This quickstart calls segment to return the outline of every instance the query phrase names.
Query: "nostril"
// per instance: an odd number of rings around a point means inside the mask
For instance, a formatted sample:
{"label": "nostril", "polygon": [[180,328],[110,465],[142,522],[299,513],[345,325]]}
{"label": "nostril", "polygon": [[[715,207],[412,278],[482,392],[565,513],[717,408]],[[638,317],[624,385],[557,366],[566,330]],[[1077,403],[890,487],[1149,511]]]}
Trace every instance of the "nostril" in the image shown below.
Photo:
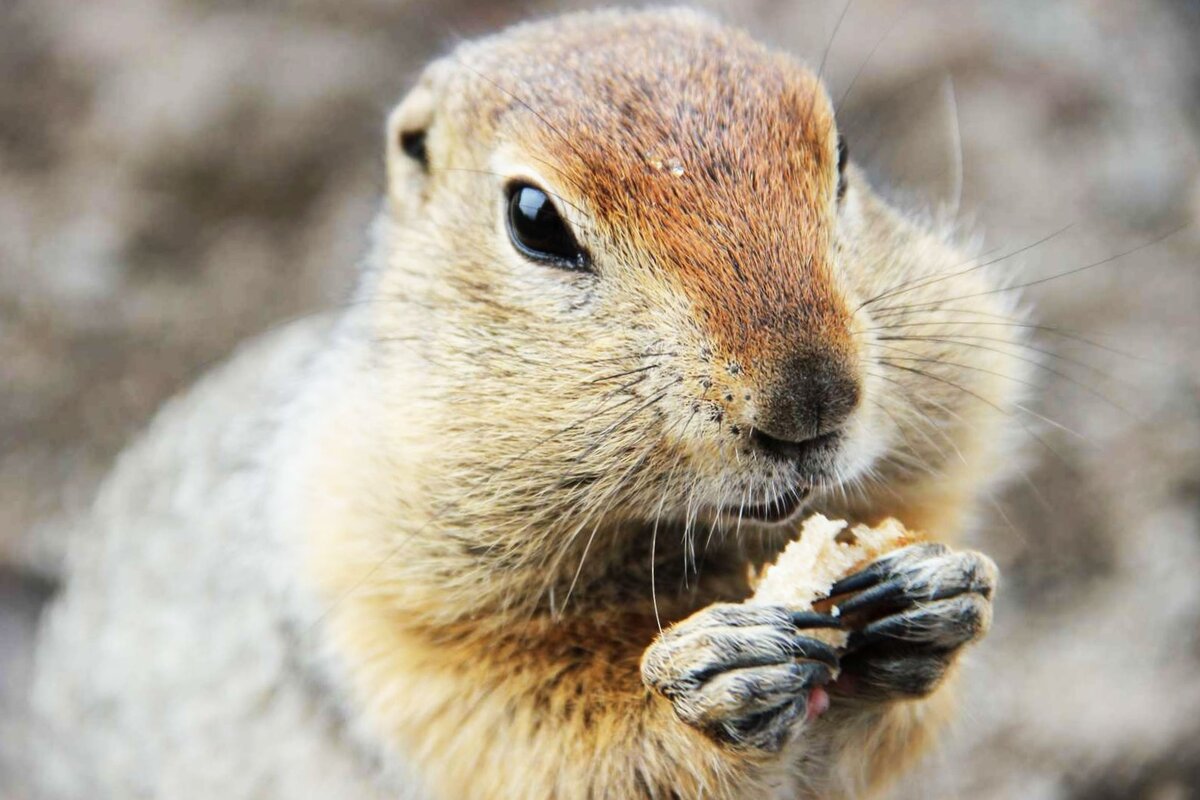
{"label": "nostril", "polygon": [[807,439],[796,441],[778,438],[767,433],[755,427],[750,434],[750,440],[754,446],[763,452],[777,459],[789,461],[799,461],[817,452],[837,443],[841,436],[840,431],[834,431]]}
{"label": "nostril", "polygon": [[859,383],[850,360],[819,353],[798,353],[781,364],[766,386],[755,413],[758,428],[775,439],[791,443],[806,442],[841,429],[848,421],[861,400]]}

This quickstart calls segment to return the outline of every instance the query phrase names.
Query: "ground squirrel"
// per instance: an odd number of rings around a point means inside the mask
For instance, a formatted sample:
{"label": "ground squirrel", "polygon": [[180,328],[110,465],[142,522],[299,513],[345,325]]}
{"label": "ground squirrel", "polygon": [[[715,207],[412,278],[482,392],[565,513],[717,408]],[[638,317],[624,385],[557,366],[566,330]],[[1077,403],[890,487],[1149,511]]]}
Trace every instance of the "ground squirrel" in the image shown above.
{"label": "ground squirrel", "polygon": [[[1003,473],[1021,363],[967,339],[1009,341],[1017,326],[981,326],[1017,313],[993,271],[963,255],[938,226],[890,208],[846,157],[829,98],[813,71],[692,11],[593,12],[531,23],[461,47],[429,68],[387,122],[387,189],[357,297],[332,318],[301,321],[254,342],[168,407],[119,461],[71,549],[66,589],[48,614],[39,647],[32,751],[42,792],[61,797],[856,798],[882,786],[928,744],[949,710],[945,681],[960,649],[987,629],[995,571],[987,557],[930,543],[904,549],[844,583],[855,596],[842,618],[748,603],[748,567],[772,558],[810,511],[866,523],[892,516],[938,540],[952,539],[969,521],[976,494]],[[835,651],[804,632],[833,624],[852,628],[848,649]]]}

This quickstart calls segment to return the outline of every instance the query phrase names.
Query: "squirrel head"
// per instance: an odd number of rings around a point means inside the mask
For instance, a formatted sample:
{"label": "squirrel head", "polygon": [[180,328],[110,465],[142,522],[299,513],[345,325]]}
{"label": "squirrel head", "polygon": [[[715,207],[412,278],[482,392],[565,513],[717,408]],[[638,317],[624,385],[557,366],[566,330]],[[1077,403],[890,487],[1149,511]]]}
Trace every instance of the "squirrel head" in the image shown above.
{"label": "squirrel head", "polygon": [[[594,12],[531,23],[465,46],[429,67],[388,122],[388,192],[381,223],[382,261],[368,282],[378,360],[391,377],[380,403],[393,406],[421,460],[413,470],[431,510],[462,528],[581,538],[600,528],[671,522],[724,526],[778,523],[805,505],[882,501],[898,482],[936,482],[956,455],[983,447],[999,419],[972,394],[1001,409],[1012,388],[986,373],[1013,370],[981,350],[932,340],[886,345],[877,332],[902,319],[892,307],[984,292],[957,305],[971,314],[998,310],[991,278],[982,270],[881,303],[879,297],[928,281],[964,262],[944,237],[894,211],[874,194],[859,170],[846,162],[829,96],[810,69],[701,14],[677,10]],[[496,533],[487,548],[515,548],[521,536]]]}

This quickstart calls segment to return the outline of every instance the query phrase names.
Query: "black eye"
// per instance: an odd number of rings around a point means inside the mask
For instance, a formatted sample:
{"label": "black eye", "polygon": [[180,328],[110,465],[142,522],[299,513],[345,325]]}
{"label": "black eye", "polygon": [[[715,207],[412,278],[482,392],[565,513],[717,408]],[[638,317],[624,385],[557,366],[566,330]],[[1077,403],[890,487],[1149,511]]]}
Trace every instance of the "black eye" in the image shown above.
{"label": "black eye", "polygon": [[589,266],[587,254],[577,242],[567,223],[544,191],[530,184],[514,183],[508,187],[508,226],[510,237],[517,250],[528,257],[570,269],[587,270]]}
{"label": "black eye", "polygon": [[846,190],[845,171],[848,160],[848,148],[843,137],[839,135],[837,149],[837,163],[838,175],[837,198],[840,202],[843,198]]}
{"label": "black eye", "polygon": [[423,169],[428,170],[429,164],[426,143],[426,132],[422,130],[402,131],[399,138],[399,143],[403,152],[419,164]]}

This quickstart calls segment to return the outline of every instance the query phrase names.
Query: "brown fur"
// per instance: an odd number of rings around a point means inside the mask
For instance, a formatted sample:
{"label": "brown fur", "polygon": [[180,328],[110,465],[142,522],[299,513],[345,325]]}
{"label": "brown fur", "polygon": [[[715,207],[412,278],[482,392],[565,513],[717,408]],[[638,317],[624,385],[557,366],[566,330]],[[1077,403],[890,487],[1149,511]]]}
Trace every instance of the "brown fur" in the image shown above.
{"label": "brown fur", "polygon": [[[792,476],[746,451],[748,433],[787,360],[799,352],[843,364],[863,386],[842,455],[818,481],[813,506],[860,521],[893,515],[942,539],[956,535],[1003,452],[1013,361],[934,340],[959,318],[927,317],[930,337],[912,346],[922,372],[877,366],[891,352],[873,336],[871,297],[961,268],[958,250],[886,207],[852,168],[844,208],[837,203],[836,132],[829,99],[805,68],[698,14],[599,12],[522,27],[461,49],[430,68],[389,125],[389,196],[359,321],[369,345],[361,382],[332,400],[309,465],[309,570],[327,599],[330,647],[352,687],[352,702],[384,749],[413,756],[441,797],[851,797],[880,786],[925,748],[949,710],[945,689],[924,701],[873,703],[841,698],[780,754],[721,744],[677,720],[669,702],[643,685],[637,665],[659,629],[715,602],[745,599],[745,566],[769,557],[790,531],[730,524],[713,509],[789,489]],[[503,231],[500,190],[513,177],[535,180],[552,192],[595,261],[595,277],[530,263],[513,252]],[[899,304],[991,292],[994,278],[979,272],[905,294]],[[428,169],[415,165],[396,145],[403,131],[427,130]],[[954,303],[980,315],[1008,310],[993,294]]]}

